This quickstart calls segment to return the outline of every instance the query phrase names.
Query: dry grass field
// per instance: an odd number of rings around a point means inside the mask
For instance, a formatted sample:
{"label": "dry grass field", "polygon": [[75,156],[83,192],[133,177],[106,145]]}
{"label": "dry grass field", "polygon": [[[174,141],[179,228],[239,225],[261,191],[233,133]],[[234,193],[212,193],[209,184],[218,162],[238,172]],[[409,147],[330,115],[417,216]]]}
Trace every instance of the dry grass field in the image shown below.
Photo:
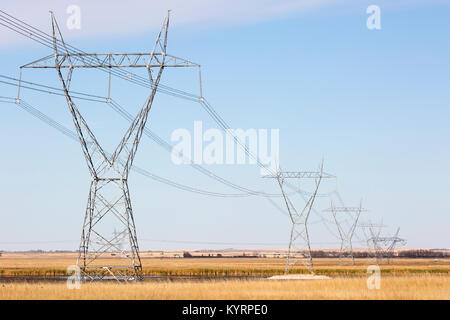
{"label": "dry grass field", "polygon": [[[210,276],[209,280],[167,280],[153,281],[147,280],[142,283],[130,283],[126,284],[114,282],[82,283],[81,289],[69,290],[64,281],[53,282],[32,280],[34,276],[66,275],[66,268],[76,262],[76,253],[4,253],[0,258],[0,299],[445,299],[450,300],[450,259],[394,259],[393,264],[381,264],[381,288],[377,290],[368,290],[366,283],[368,276],[366,270],[371,261],[357,258],[355,266],[339,266],[338,259],[326,258],[314,259],[317,274],[329,275],[332,279],[324,280],[266,280],[269,275],[283,274],[285,260],[281,258],[169,258],[143,253],[143,266],[145,274],[163,276],[172,275],[197,276]],[[260,278],[226,279],[222,278],[210,279],[216,276],[232,276],[235,275],[246,276],[252,275]],[[307,273],[300,265],[294,273]],[[102,260],[106,264],[111,263],[112,257]],[[22,277],[26,277],[21,281],[13,280]]]}
{"label": "dry grass field", "polygon": [[166,300],[177,299],[307,299],[450,299],[450,276],[425,275],[425,276],[387,276],[381,278],[381,286],[379,290],[371,290],[367,289],[365,277],[344,278],[337,278],[326,280],[295,280],[291,281],[255,280],[222,280],[178,282],[149,282],[128,284],[110,283],[94,283],[82,284],[80,289],[68,290],[65,283],[6,283],[0,284],[0,299],[162,299]]}
{"label": "dry grass field", "polygon": [[[285,259],[281,258],[161,258],[150,254],[142,253],[142,259],[144,274],[149,275],[209,275],[213,276],[242,275],[258,275],[266,276],[284,273]],[[53,275],[66,275],[67,267],[76,263],[76,253],[4,253],[0,258],[0,276],[10,275],[14,276]],[[393,264],[383,264],[379,266],[384,274],[450,274],[450,258],[437,260],[431,259],[394,259]],[[316,258],[314,262],[317,274],[334,275],[361,275],[366,273],[366,267],[374,262],[367,259],[356,259],[355,266],[339,266],[338,259],[328,258]],[[99,260],[99,264],[115,264],[117,259],[113,257]],[[305,269],[300,265],[293,270],[294,273],[306,273]]]}

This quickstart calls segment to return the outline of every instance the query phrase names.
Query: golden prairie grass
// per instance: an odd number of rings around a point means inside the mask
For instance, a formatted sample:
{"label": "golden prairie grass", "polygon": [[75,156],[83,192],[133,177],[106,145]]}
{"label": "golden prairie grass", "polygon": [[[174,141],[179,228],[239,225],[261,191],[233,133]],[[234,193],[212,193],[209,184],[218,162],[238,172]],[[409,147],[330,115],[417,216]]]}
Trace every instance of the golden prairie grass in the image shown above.
{"label": "golden prairie grass", "polygon": [[[267,275],[280,274],[284,272],[285,260],[280,258],[203,258],[175,259],[165,258],[161,259],[143,254],[142,259],[144,274],[150,275]],[[5,253],[0,259],[0,275],[22,276],[31,275],[65,275],[68,266],[75,264],[77,255],[73,253]],[[394,264],[380,266],[383,273],[400,274],[434,273],[445,274],[450,274],[450,259],[441,259],[437,262],[432,259],[394,259]],[[355,266],[339,266],[338,259],[326,258],[313,259],[317,274],[344,275],[365,274],[367,266],[371,262],[366,259],[356,259]],[[113,257],[99,260],[97,264],[115,264],[117,259]],[[306,273],[305,269],[300,265],[293,270],[294,273]]]}
{"label": "golden prairie grass", "polygon": [[178,282],[151,282],[122,284],[113,282],[103,283],[90,283],[82,284],[80,289],[69,290],[64,282],[58,283],[6,283],[0,284],[0,299],[120,299],[157,299],[161,300],[180,299],[263,299],[395,299],[450,299],[450,277],[439,275],[424,275],[420,276],[385,276],[381,278],[381,288],[377,290],[369,290],[366,285],[367,277],[340,277],[327,280],[225,280]]}

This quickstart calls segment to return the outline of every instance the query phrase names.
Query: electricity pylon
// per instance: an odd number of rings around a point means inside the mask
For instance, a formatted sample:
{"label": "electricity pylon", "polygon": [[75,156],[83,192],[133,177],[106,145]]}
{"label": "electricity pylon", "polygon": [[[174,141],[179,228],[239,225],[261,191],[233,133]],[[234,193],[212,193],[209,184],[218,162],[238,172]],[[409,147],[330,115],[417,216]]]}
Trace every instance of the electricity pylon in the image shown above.
{"label": "electricity pylon", "polygon": [[[354,257],[353,252],[352,239],[356,229],[361,212],[368,211],[362,208],[362,203],[361,201],[359,207],[335,207],[331,201],[331,207],[323,211],[332,212],[339,234],[341,240],[341,244],[339,258],[339,265],[347,264],[354,265]],[[338,213],[342,214],[346,214],[346,218],[342,219],[338,217]],[[352,219],[349,221],[346,219]]]}
{"label": "electricity pylon", "polygon": [[[291,270],[294,265],[300,262],[307,268],[310,273],[314,273],[314,269],[311,252],[310,239],[308,231],[308,220],[320,185],[323,178],[336,178],[333,176],[323,172],[323,162],[322,162],[318,171],[301,171],[299,172],[279,171],[273,174],[265,175],[261,177],[266,178],[273,178],[277,180],[280,188],[292,223],[285,270],[286,275]],[[285,189],[286,185],[286,179],[314,179],[315,185],[313,192],[310,193],[302,210],[298,211],[295,207],[287,194]],[[299,194],[302,190],[297,190]]]}
{"label": "electricity pylon", "polygon": [[398,237],[400,229],[399,227],[394,235],[395,236],[389,236],[381,237],[379,233],[375,234],[371,228],[370,230],[372,237],[368,239],[368,243],[371,243],[373,247],[377,264],[383,262],[384,258],[388,264],[390,263],[394,253],[395,248],[398,244],[403,246],[406,245],[406,240],[402,238]]}
{"label": "electricity pylon", "polygon": [[358,227],[362,229],[363,233],[367,246],[367,258],[372,258],[376,259],[376,253],[372,243],[370,239],[374,237],[379,237],[381,233],[382,229],[386,227],[387,226],[382,223],[382,220],[381,223],[373,223],[369,221],[364,223],[364,222],[359,224]]}
{"label": "electricity pylon", "polygon": [[[40,59],[23,66],[20,68],[54,68],[57,72],[91,177],[90,190],[83,225],[77,262],[84,280],[90,280],[113,278],[119,280],[142,280],[142,266],[128,184],[129,172],[134,160],[163,71],[167,67],[200,67],[199,65],[166,53],[169,22],[169,12],[163,23],[151,53],[84,53],[73,49],[73,47],[65,43],[53,13],[51,11],[52,34],[54,54]],[[109,72],[108,95],[109,100],[111,74],[118,74],[117,68],[146,68],[148,72],[150,92],[143,106],[138,113],[113,153],[109,153],[101,147],[73,100],[70,89],[73,71],[82,68],[93,68]],[[122,250],[121,239],[128,239],[127,250]],[[122,253],[113,259],[111,252]],[[119,231],[114,231],[116,226],[120,226]]]}

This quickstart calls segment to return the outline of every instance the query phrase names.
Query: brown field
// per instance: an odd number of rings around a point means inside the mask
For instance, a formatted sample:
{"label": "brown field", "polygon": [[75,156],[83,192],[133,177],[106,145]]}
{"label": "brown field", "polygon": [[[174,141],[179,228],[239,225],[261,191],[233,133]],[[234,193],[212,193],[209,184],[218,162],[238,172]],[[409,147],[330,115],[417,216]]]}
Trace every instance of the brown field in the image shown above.
{"label": "brown field", "polygon": [[[446,299],[450,299],[450,259],[394,259],[392,264],[381,264],[381,288],[377,290],[368,290],[366,284],[368,275],[366,272],[367,266],[374,262],[367,259],[356,259],[356,266],[339,266],[338,259],[328,258],[320,258],[314,259],[317,274],[324,274],[332,277],[328,280],[266,280],[265,277],[283,273],[285,260],[281,258],[175,258],[163,257],[154,253],[143,253],[143,266],[145,275],[175,275],[213,276],[251,275],[262,277],[258,279],[248,279],[179,280],[145,281],[141,283],[130,283],[126,284],[113,282],[99,283],[83,283],[80,290],[68,290],[65,281],[56,282],[30,281],[35,276],[65,275],[67,266],[75,264],[77,254],[71,253],[4,253],[0,258],[0,281],[0,299]],[[28,281],[10,281],[11,277],[26,277]],[[294,273],[307,273],[303,267],[299,266]],[[115,257],[102,260],[106,264],[111,263]]]}
{"label": "brown field", "polygon": [[259,280],[228,280],[173,282],[150,282],[127,284],[122,284],[111,282],[82,284],[80,289],[68,290],[65,283],[8,283],[0,284],[0,299],[165,299],[289,299],[446,299],[450,299],[450,276],[425,275],[423,276],[389,276],[381,278],[381,288],[377,290],[367,290],[365,277],[343,278],[338,278],[327,280],[301,280],[287,281]]}
{"label": "brown field", "polygon": [[[149,275],[209,275],[213,276],[242,275],[259,275],[268,276],[284,273],[285,259],[281,258],[161,258],[154,254],[142,253],[142,259],[144,274]],[[22,276],[45,275],[49,276],[56,275],[66,275],[67,267],[76,263],[76,253],[4,253],[0,258],[0,276]],[[450,258],[440,259],[437,262],[433,259],[414,259],[398,258],[393,260],[393,264],[381,264],[380,268],[384,274],[450,274]],[[314,263],[317,274],[334,275],[362,275],[366,273],[367,266],[375,262],[365,258],[357,259],[354,266],[340,266],[336,258],[315,258]],[[117,264],[117,258],[112,257],[105,259],[100,259],[98,264]],[[300,265],[294,269],[292,273],[306,273],[308,272]]]}

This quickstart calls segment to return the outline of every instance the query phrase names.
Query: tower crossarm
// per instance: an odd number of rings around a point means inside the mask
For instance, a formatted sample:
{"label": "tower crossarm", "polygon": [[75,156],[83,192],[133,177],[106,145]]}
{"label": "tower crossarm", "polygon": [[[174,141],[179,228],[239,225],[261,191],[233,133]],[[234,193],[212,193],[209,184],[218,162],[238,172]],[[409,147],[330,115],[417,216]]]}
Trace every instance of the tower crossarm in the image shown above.
{"label": "tower crossarm", "polygon": [[336,177],[332,175],[324,172],[316,171],[301,171],[297,172],[289,171],[281,171],[283,172],[278,172],[274,174],[271,174],[262,176],[262,178],[278,178],[285,179],[290,178],[303,179],[334,178]]}
{"label": "tower crossarm", "polygon": [[406,242],[406,239],[401,238],[397,237],[373,237],[369,238],[369,241],[382,242]]}
{"label": "tower crossarm", "polygon": [[353,212],[351,213],[358,212],[367,212],[368,210],[358,207],[333,207],[331,208],[325,209],[324,212]]}
{"label": "tower crossarm", "polygon": [[169,67],[179,68],[180,67],[201,67],[197,63],[162,52],[154,53],[77,53],[59,53],[50,55],[24,65],[20,68],[32,68],[45,69],[56,68],[55,63],[55,57],[59,62],[59,68],[146,68],[150,68]]}
{"label": "tower crossarm", "polygon": [[377,228],[379,229],[388,227],[386,226],[388,225],[378,224],[373,224],[361,223],[363,224],[359,224],[358,227],[363,228],[370,229],[374,230],[373,229]]}

